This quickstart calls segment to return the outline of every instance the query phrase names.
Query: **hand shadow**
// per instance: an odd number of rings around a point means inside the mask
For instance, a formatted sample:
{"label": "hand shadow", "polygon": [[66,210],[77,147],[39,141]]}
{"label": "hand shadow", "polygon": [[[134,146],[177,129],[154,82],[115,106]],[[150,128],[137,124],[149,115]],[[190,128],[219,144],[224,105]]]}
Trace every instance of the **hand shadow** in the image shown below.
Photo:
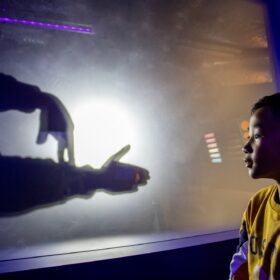
{"label": "hand shadow", "polygon": [[36,209],[44,207],[48,207],[66,202],[75,197],[87,198],[91,197],[98,188],[112,194],[121,193],[133,192],[137,191],[138,186],[145,185],[150,177],[148,171],[140,167],[115,161],[114,157],[104,166],[100,169],[94,169],[90,166],[76,167],[66,163],[57,163],[48,159],[39,159],[25,158],[6,156],[0,156],[0,217],[6,216],[23,214]]}
{"label": "hand shadow", "polygon": [[[74,150],[74,139],[73,134],[74,126],[71,117],[63,103],[55,96],[51,94],[43,92],[36,86],[17,81],[14,77],[0,73],[0,85],[1,89],[0,100],[0,112],[11,110],[17,110],[26,113],[31,113],[37,109],[41,110],[39,130],[37,140],[37,144],[45,143],[49,134],[53,136],[58,142],[58,163],[50,160],[14,157],[0,155],[0,216],[15,215],[25,213],[36,208],[50,206],[56,204],[65,202],[70,198],[77,196],[88,197],[92,195],[95,190],[102,189],[110,193],[130,192],[136,191],[138,186],[146,184],[149,177],[149,172],[140,167],[119,162],[120,158],[130,150],[130,145],[126,146],[108,159],[101,169],[97,170],[89,166],[79,167],[75,167]],[[67,152],[68,161],[66,162],[64,158],[64,152]]]}

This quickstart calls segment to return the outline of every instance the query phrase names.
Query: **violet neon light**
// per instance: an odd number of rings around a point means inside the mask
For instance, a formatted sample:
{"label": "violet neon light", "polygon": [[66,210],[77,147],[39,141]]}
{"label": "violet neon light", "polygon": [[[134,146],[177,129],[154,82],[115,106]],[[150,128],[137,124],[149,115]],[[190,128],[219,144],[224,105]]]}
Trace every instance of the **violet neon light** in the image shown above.
{"label": "violet neon light", "polygon": [[94,33],[93,29],[89,28],[80,27],[74,26],[64,25],[47,23],[34,21],[24,20],[14,19],[10,18],[6,18],[0,17],[0,22],[13,23],[26,25],[30,25],[47,28],[60,30],[64,31],[68,31],[86,33]]}

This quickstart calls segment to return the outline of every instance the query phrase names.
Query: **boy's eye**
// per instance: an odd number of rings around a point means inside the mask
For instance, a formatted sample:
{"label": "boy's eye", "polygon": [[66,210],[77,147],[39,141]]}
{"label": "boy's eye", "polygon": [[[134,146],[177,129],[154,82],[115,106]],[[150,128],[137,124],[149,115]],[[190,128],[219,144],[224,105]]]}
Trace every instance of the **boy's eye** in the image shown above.
{"label": "boy's eye", "polygon": [[253,138],[256,139],[258,139],[262,137],[262,135],[260,134],[254,134]]}

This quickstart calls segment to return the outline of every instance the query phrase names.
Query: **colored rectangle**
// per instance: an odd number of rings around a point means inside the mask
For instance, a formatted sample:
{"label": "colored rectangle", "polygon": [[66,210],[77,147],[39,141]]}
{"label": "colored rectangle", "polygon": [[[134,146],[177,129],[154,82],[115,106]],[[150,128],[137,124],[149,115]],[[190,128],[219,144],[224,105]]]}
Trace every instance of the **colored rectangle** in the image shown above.
{"label": "colored rectangle", "polygon": [[206,139],[206,143],[215,143],[216,142],[215,138],[208,138],[210,139]]}
{"label": "colored rectangle", "polygon": [[209,153],[219,153],[219,149],[217,148],[212,148],[214,149],[209,149]]}
{"label": "colored rectangle", "polygon": [[211,156],[209,157],[214,158],[221,158],[221,154],[219,153],[214,153],[209,155]]}
{"label": "colored rectangle", "polygon": [[209,134],[205,134],[204,137],[207,138],[215,138],[215,134],[213,133],[207,133]]}
{"label": "colored rectangle", "polygon": [[208,150],[210,148],[216,148],[217,147],[217,143],[211,143],[213,144],[208,144],[207,146]]}
{"label": "colored rectangle", "polygon": [[216,159],[211,159],[211,162],[214,163],[222,163],[222,159],[220,158],[214,158]]}

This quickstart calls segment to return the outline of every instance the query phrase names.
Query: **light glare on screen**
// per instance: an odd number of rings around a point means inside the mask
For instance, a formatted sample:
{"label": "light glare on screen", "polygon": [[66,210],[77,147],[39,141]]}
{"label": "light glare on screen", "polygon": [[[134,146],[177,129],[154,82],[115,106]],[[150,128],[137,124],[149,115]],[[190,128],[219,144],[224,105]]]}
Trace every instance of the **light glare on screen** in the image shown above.
{"label": "light glare on screen", "polygon": [[126,109],[124,105],[114,101],[115,100],[99,99],[91,100],[78,106],[76,110],[73,114],[73,118],[75,126],[75,154],[77,165],[82,165],[89,164],[95,167],[101,167],[106,160],[113,154],[126,145],[129,144],[133,147],[137,146],[136,139],[138,140],[136,124],[132,117],[132,114]]}

